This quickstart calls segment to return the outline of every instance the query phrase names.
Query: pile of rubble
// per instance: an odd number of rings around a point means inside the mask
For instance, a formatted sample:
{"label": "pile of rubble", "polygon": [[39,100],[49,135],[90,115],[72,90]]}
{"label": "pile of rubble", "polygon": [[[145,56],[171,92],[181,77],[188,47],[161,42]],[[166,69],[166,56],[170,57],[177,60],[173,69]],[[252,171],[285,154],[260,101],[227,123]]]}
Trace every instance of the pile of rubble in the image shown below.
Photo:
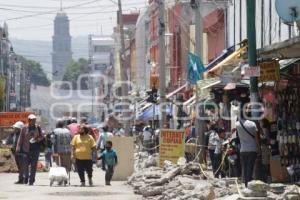
{"label": "pile of rubble", "polygon": [[199,164],[195,163],[185,163],[184,159],[180,159],[176,165],[166,160],[163,168],[157,167],[158,155],[149,156],[143,153],[136,153],[136,160],[135,173],[128,179],[128,183],[134,188],[135,193],[142,195],[144,199],[153,200],[194,200],[198,199],[209,200],[215,199],[224,200],[240,200],[245,199],[249,200],[254,199],[258,200],[262,199],[279,200],[300,200],[300,189],[296,185],[288,186],[281,184],[266,184],[260,181],[253,181],[249,183],[248,188],[238,185],[236,179],[217,179],[213,178],[211,173],[207,173],[202,171]]}
{"label": "pile of rubble", "polygon": [[273,184],[267,184],[261,181],[252,181],[248,184],[248,188],[244,188],[240,190],[240,194],[237,194],[229,196],[225,198],[222,199],[224,200],[276,200],[300,200],[300,189],[299,187],[295,185]]}
{"label": "pile of rubble", "polygon": [[13,173],[18,172],[18,170],[15,162],[14,157],[10,151],[5,149],[5,150],[0,151],[0,173]]}

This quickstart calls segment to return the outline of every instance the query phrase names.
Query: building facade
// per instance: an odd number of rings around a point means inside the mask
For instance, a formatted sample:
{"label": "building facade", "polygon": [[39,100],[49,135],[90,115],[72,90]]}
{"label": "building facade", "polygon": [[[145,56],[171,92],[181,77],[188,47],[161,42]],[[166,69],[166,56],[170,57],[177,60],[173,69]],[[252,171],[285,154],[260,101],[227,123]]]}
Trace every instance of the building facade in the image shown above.
{"label": "building facade", "polygon": [[135,36],[136,56],[136,61],[135,59],[137,69],[136,70],[136,84],[140,86],[142,90],[146,90],[150,88],[150,71],[151,67],[149,51],[149,27],[150,23],[148,13],[148,9],[141,13],[140,14],[136,24]]}
{"label": "building facade", "polygon": [[19,111],[23,111],[30,106],[30,82],[29,73],[23,66],[22,62],[21,57],[17,55],[14,51],[12,43],[10,41],[8,31],[8,27],[5,23],[2,27],[0,25],[0,111],[12,111],[10,112]]}
{"label": "building facade", "polygon": [[57,14],[54,21],[54,34],[53,39],[52,66],[52,79],[55,81],[60,81],[63,79],[67,65],[68,65],[72,58],[71,41],[70,31],[69,20],[67,14],[61,11],[62,12],[57,13]]}
{"label": "building facade", "polygon": [[[275,5],[275,1],[271,0],[256,0],[256,32],[257,48],[261,48],[293,37],[292,31],[292,27],[283,23],[279,17],[276,11]],[[247,38],[247,30],[246,1],[232,0],[226,9],[226,13],[225,22],[227,25],[226,41],[227,47],[237,44]]]}
{"label": "building facade", "polygon": [[106,74],[105,73],[105,72],[109,67],[113,65],[113,60],[114,40],[109,36],[108,36],[89,35],[89,59],[90,65],[92,69],[92,73]]}

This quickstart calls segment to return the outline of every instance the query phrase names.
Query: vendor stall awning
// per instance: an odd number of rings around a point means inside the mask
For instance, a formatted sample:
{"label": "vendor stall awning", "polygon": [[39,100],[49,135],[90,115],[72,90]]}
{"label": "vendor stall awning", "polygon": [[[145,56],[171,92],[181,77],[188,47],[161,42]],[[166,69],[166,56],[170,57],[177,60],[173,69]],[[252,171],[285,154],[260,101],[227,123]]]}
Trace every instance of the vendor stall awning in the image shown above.
{"label": "vendor stall awning", "polygon": [[206,66],[206,69],[209,70],[215,66],[223,60],[228,56],[234,52],[234,47],[236,46],[233,46],[229,48],[222,51],[222,53],[216,58]]}
{"label": "vendor stall awning", "polygon": [[197,90],[200,100],[203,99],[204,99],[210,95],[208,94],[210,94],[208,89],[213,86],[218,84],[222,82],[221,81],[219,77],[214,78],[204,79],[197,82]]}
{"label": "vendor stall awning", "polygon": [[196,99],[196,96],[195,95],[193,96],[182,104],[185,106],[191,105]]}
{"label": "vendor stall awning", "polygon": [[[160,106],[158,105],[151,105],[151,107],[147,108],[145,111],[140,114],[139,113],[138,119],[141,120],[152,120],[154,116],[155,119],[157,119],[157,115],[160,119],[161,113]],[[168,114],[171,114],[172,112],[171,106],[167,106],[166,110],[164,111]]]}
{"label": "vendor stall awning", "polygon": [[[166,95],[166,97],[167,99],[173,96],[174,95],[175,95],[186,87],[187,87],[187,83],[183,85],[178,88],[172,92]],[[148,108],[153,104],[151,103],[145,103],[147,104],[143,106],[141,110],[143,111]],[[158,98],[159,100],[159,97]]]}
{"label": "vendor stall awning", "polygon": [[296,58],[300,57],[300,36],[299,36],[284,41],[267,46],[258,50],[258,56],[259,54],[261,58],[265,60],[277,58],[281,59],[285,59]]}
{"label": "vendor stall awning", "polygon": [[246,51],[248,46],[246,45],[236,51],[231,54],[215,66],[208,71],[208,76],[211,75],[219,75],[221,73],[223,66],[228,65],[232,65],[236,67],[236,65],[238,65],[240,61],[239,57]]}
{"label": "vendor stall awning", "polygon": [[183,85],[179,87],[179,88],[172,92],[166,95],[167,98],[169,98],[176,94],[187,87],[188,84],[187,83]]}
{"label": "vendor stall awning", "polygon": [[280,71],[283,72],[287,70],[295,64],[295,63],[300,61],[300,58],[295,58],[293,59],[288,59],[279,61],[280,67]]}

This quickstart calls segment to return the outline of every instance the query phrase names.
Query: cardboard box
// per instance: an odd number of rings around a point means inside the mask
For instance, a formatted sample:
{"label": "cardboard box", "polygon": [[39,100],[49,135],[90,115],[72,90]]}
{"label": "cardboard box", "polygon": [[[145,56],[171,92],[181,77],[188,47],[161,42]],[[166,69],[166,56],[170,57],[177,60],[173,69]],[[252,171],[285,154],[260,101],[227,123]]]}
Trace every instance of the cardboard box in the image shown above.
{"label": "cardboard box", "polygon": [[271,174],[272,182],[278,182],[282,183],[291,181],[290,180],[290,177],[285,166],[281,166],[281,160],[279,156],[272,156],[270,160],[270,170]]}

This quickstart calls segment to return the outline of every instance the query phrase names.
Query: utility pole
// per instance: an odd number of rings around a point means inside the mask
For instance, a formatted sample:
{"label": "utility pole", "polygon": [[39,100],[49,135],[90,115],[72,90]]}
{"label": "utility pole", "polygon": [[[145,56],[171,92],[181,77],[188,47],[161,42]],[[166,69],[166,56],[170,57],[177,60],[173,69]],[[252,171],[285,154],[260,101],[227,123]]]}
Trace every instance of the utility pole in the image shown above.
{"label": "utility pole", "polygon": [[[257,65],[257,55],[256,42],[255,13],[256,1],[254,0],[247,0],[247,27],[248,47],[248,58],[249,66],[252,67],[256,67]],[[250,93],[251,103],[257,103],[258,101],[258,81],[257,77],[251,77],[250,80]],[[257,115],[257,112],[252,114]]]}
{"label": "utility pole", "polygon": [[[195,13],[195,38],[196,42],[195,49],[195,53],[202,61],[203,59],[203,20],[201,15],[201,11],[202,7],[201,0],[197,0],[191,4],[194,9]],[[200,96],[199,94],[197,84],[196,87],[196,112],[198,112],[196,115],[195,123],[195,127],[197,139],[197,144],[200,145],[204,145],[204,125],[205,125],[203,120],[198,118],[199,116],[202,117],[203,115],[203,110],[201,106],[200,108]],[[199,154],[199,162],[203,163],[204,159],[203,158],[204,151],[203,154]],[[199,149],[200,151],[204,148],[200,147]]]}
{"label": "utility pole", "polygon": [[[161,105],[165,106],[166,98],[165,89],[166,91],[166,81],[165,62],[165,7],[164,0],[158,0],[159,12],[159,18],[158,20],[159,28],[159,74],[160,79],[159,83],[160,97],[160,101]],[[160,128],[164,128],[163,127],[166,122],[166,112],[163,111],[163,107],[161,106],[160,108],[162,116],[160,126]]]}
{"label": "utility pole", "polygon": [[[121,76],[122,86],[122,95],[120,96],[127,97],[128,95],[128,86],[126,82],[128,81],[127,73],[127,69],[124,62],[125,58],[125,40],[123,20],[122,4],[121,0],[118,0],[118,6],[119,12],[118,10],[119,25],[120,39],[121,45],[120,54],[119,58],[120,57]],[[125,131],[129,131],[129,120],[127,119],[125,120],[124,121],[124,125]],[[124,113],[125,118],[126,117],[128,117],[128,113],[129,106],[123,106],[123,108],[128,112]],[[126,99],[122,99],[123,103],[124,101],[128,102]]]}
{"label": "utility pole", "polygon": [[[127,74],[126,67],[124,63],[125,55],[125,41],[123,19],[122,5],[121,0],[118,0],[118,6],[119,10],[118,13],[119,23],[120,41],[121,45],[120,54],[119,58],[120,56],[121,78],[122,83],[123,81],[127,81]],[[127,96],[128,94],[128,90],[127,85],[123,84],[122,85],[122,96]]]}

